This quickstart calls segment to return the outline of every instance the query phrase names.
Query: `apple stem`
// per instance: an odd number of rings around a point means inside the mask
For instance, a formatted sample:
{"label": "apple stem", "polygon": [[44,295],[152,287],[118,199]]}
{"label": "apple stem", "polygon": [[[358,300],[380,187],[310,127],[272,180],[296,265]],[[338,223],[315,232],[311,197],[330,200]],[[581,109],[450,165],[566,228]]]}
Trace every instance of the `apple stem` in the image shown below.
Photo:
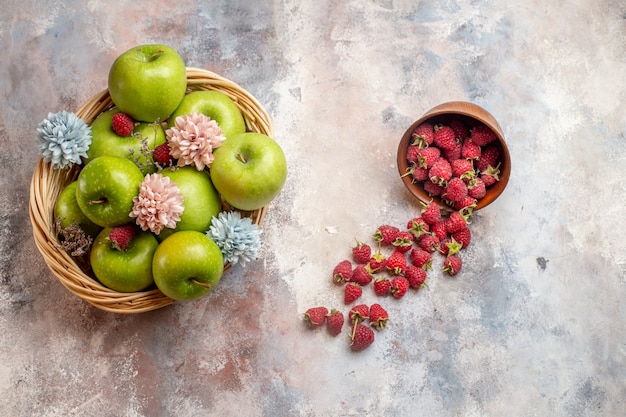
{"label": "apple stem", "polygon": [[246,160],[242,153],[238,153],[237,155],[238,159],[240,159],[244,164],[248,162]]}
{"label": "apple stem", "polygon": [[148,59],[149,62],[154,60],[155,59],[163,53],[166,51],[159,49],[149,56]]}
{"label": "apple stem", "polygon": [[100,199],[98,200],[93,200],[89,202],[89,205],[104,204],[106,201],[106,199]]}
{"label": "apple stem", "polygon": [[201,286],[205,287],[210,289],[212,285],[201,282],[198,281],[194,278],[189,279],[195,284]]}

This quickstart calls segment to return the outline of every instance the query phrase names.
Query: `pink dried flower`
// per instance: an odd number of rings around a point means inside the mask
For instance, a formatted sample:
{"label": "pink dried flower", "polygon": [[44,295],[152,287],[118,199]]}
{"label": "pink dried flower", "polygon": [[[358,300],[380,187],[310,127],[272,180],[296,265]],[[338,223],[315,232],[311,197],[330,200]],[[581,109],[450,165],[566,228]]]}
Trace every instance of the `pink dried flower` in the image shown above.
{"label": "pink dried flower", "polygon": [[175,124],[172,128],[166,130],[166,135],[169,142],[171,156],[178,161],[177,166],[194,165],[198,171],[210,166],[213,161],[213,150],[221,145],[226,138],[216,121],[203,114],[194,112],[194,113],[176,117]]}
{"label": "pink dried flower", "polygon": [[157,172],[153,174],[148,174],[140,186],[138,194],[133,200],[133,208],[130,214],[131,217],[136,218],[136,222],[144,231],[149,230],[158,235],[164,227],[173,228],[176,226],[184,209],[183,202],[183,196],[176,183],[170,181],[170,177],[165,177]]}

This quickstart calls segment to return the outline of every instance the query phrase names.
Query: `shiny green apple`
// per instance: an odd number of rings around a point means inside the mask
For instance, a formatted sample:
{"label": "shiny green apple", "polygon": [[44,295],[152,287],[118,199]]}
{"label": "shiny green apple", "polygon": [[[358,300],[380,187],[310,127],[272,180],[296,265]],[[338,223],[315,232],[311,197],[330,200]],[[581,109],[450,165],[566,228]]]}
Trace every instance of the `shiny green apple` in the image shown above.
{"label": "shiny green apple", "polygon": [[215,187],[225,200],[232,206],[241,210],[256,210],[268,204],[281,190],[286,180],[287,174],[287,166],[286,159],[281,147],[271,137],[258,133],[246,132],[229,137],[214,152],[214,160],[210,169],[211,178]]}
{"label": "shiny green apple", "polygon": [[104,285],[112,290],[125,293],[130,292],[142,291],[151,286],[154,282],[152,274],[152,263],[154,254],[159,244],[156,238],[151,233],[139,230],[129,244],[126,250],[117,249],[109,239],[110,228],[104,228],[94,241],[90,255],[90,263],[95,276]]}
{"label": "shiny green apple", "polygon": [[178,106],[186,92],[187,84],[187,79],[185,63],[177,51],[168,46],[159,44],[149,44],[134,47],[118,56],[110,68],[108,79],[108,88],[111,99],[120,111],[128,114],[135,120],[148,122],[165,121]]}
{"label": "shiny green apple", "polygon": [[224,267],[223,256],[217,244],[204,233],[196,231],[181,231],[173,234],[161,242],[154,253],[152,269],[155,284],[165,295],[175,300],[184,301],[190,301],[201,297],[212,291],[221,279]]}
{"label": "shiny green apple", "polygon": [[77,179],[76,198],[78,205],[87,218],[97,225],[104,227],[111,227],[129,223],[134,220],[129,216],[133,206],[133,198],[138,194],[139,188],[144,176],[138,167],[128,159],[116,156],[104,155],[90,161],[80,172]]}
{"label": "shiny green apple", "polygon": [[192,92],[186,95],[182,100],[177,109],[173,112],[168,121],[170,127],[174,125],[176,117],[194,113],[201,113],[216,121],[226,138],[232,135],[245,132],[246,128],[244,119],[242,113],[232,99],[222,92],[213,90],[209,91],[200,90]]}
{"label": "shiny green apple", "polygon": [[124,137],[118,136],[114,131],[112,127],[112,119],[115,114],[120,113],[120,109],[112,109],[99,115],[91,124],[92,140],[91,144],[87,152],[88,157],[83,160],[85,164],[100,156],[107,155],[113,155],[123,157],[131,160],[137,164],[145,175],[156,171],[156,167],[152,158],[152,152],[155,147],[165,142],[165,133],[163,127],[160,123],[151,123],[141,122],[136,125],[132,136]]}
{"label": "shiny green apple", "polygon": [[161,240],[175,232],[185,230],[192,230],[203,232],[208,231],[213,216],[217,216],[221,209],[221,199],[219,194],[213,185],[211,179],[206,171],[199,171],[189,165],[184,167],[177,167],[167,168],[159,172],[165,177],[169,177],[172,182],[176,184],[183,196],[183,212],[179,221],[174,229],[164,228],[157,237]]}
{"label": "shiny green apple", "polygon": [[54,208],[54,219],[60,219],[60,225],[62,228],[66,228],[72,224],[78,225],[85,233],[94,239],[103,228],[94,223],[83,213],[78,205],[76,198],[76,190],[77,182],[73,181],[62,189]]}

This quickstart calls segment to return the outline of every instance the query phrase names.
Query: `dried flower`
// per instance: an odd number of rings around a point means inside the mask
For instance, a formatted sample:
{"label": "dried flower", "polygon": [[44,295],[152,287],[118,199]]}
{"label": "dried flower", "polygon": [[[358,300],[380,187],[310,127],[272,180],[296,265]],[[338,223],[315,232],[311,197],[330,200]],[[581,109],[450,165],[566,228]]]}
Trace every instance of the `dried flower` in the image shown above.
{"label": "dried flower", "polygon": [[243,266],[249,261],[256,259],[260,246],[260,237],[261,231],[256,224],[253,224],[250,218],[242,218],[239,212],[235,211],[219,213],[218,217],[213,217],[210,228],[206,233],[210,238],[216,242],[222,253],[225,261],[234,264],[240,263]]}
{"label": "dried flower", "polygon": [[54,226],[56,234],[59,240],[59,246],[65,251],[73,257],[80,257],[89,254],[93,241],[92,237],[85,233],[83,229],[76,223],[71,223],[65,227],[62,226],[62,218],[56,217]]}
{"label": "dried flower", "polygon": [[183,196],[178,186],[168,178],[158,173],[146,175],[140,186],[138,194],[133,200],[133,208],[129,216],[136,218],[136,222],[144,231],[149,230],[158,235],[164,227],[175,228],[184,209],[183,202]]}
{"label": "dried flower", "polygon": [[37,129],[40,153],[45,162],[52,162],[52,168],[64,168],[70,165],[82,163],[81,157],[87,157],[87,151],[92,141],[91,129],[84,121],[73,113],[64,110],[58,113],[49,113],[48,118],[42,121]]}
{"label": "dried flower", "polygon": [[211,119],[203,114],[194,112],[190,114],[176,117],[175,122],[175,126],[166,130],[166,135],[169,142],[171,156],[178,161],[178,166],[193,165],[200,171],[210,166],[213,161],[213,150],[221,145],[226,138],[216,121]]}

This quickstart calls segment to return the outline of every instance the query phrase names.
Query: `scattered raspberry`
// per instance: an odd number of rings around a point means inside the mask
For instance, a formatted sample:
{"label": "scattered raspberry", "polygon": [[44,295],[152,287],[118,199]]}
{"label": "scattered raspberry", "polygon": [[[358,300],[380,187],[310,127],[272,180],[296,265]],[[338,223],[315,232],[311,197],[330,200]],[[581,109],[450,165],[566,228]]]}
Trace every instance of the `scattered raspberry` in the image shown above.
{"label": "scattered raspberry", "polygon": [[384,296],[390,293],[391,281],[387,278],[385,277],[381,277],[374,280],[373,284],[374,290],[376,295],[380,296]]}
{"label": "scattered raspberry", "polygon": [[450,127],[445,125],[440,124],[435,126],[434,133],[433,144],[442,150],[449,150],[454,148],[457,144],[456,137],[454,130]]}
{"label": "scattered raspberry", "polygon": [[361,285],[352,282],[348,282],[345,286],[344,291],[344,302],[346,305],[351,304],[359,298],[361,297],[362,293],[362,289]]}
{"label": "scattered raspberry", "polygon": [[376,274],[384,270],[386,265],[386,256],[378,250],[372,255],[369,261],[367,265],[368,265],[368,269],[372,274]]}
{"label": "scattered raspberry", "polygon": [[470,227],[466,227],[462,229],[453,233],[452,233],[451,237],[462,245],[462,249],[468,247],[471,242],[471,232],[469,228]]}
{"label": "scattered raspberry", "polygon": [[377,330],[381,330],[385,328],[388,320],[389,320],[389,316],[387,311],[379,304],[375,303],[370,306],[369,311],[369,317],[370,325]]}
{"label": "scattered raspberry", "polygon": [[412,265],[407,265],[405,272],[405,276],[411,288],[418,289],[423,285],[427,277],[427,273],[423,268]]}
{"label": "scattered raspberry", "polygon": [[439,241],[444,240],[447,236],[448,234],[446,224],[446,220],[442,219],[431,226],[431,234],[435,236],[436,236]]}
{"label": "scattered raspberry", "polygon": [[417,241],[417,245],[422,249],[427,252],[432,253],[436,251],[439,247],[440,239],[436,235],[430,234],[426,234],[419,237]]}
{"label": "scattered raspberry", "polygon": [[319,306],[317,307],[312,307],[308,309],[305,313],[303,317],[304,320],[310,328],[314,329],[319,327],[323,325],[329,310],[325,307]]}
{"label": "scattered raspberry", "polygon": [[343,260],[337,264],[333,270],[332,277],[333,275],[333,281],[338,284],[342,284],[346,282],[350,281],[353,274],[353,270],[352,263],[348,260]]}
{"label": "scattered raspberry", "polygon": [[456,275],[460,271],[462,266],[462,262],[461,258],[457,255],[452,255],[445,258],[443,265],[443,272],[444,272],[452,276]]}
{"label": "scattered raspberry", "polygon": [[350,281],[359,285],[364,286],[368,285],[372,281],[373,277],[369,270],[366,264],[357,264],[353,271]]}
{"label": "scattered raspberry", "polygon": [[332,309],[328,314],[326,318],[327,328],[329,332],[332,336],[336,336],[341,333],[344,323],[344,316],[342,312],[335,309]]}
{"label": "scattered raspberry", "polygon": [[373,236],[373,239],[378,242],[383,246],[390,245],[395,239],[400,230],[397,227],[389,225],[381,225],[376,231]]}
{"label": "scattered raspberry", "polygon": [[352,252],[353,260],[358,264],[365,264],[369,262],[371,255],[371,248],[368,244],[361,242],[357,240],[356,245],[352,248]]}
{"label": "scattered raspberry", "polygon": [[349,323],[354,324],[357,322],[362,322],[369,317],[369,307],[365,304],[360,304],[352,307],[348,313]]}
{"label": "scattered raspberry", "polygon": [[392,243],[392,246],[394,246],[395,250],[404,253],[408,252],[411,248],[414,242],[414,235],[409,231],[399,231],[396,238]]}
{"label": "scattered raspberry", "polygon": [[448,233],[453,233],[466,227],[469,223],[469,214],[465,213],[461,211],[453,211],[450,215],[446,222],[446,229]]}
{"label": "scattered raspberry", "polygon": [[432,256],[430,252],[426,251],[419,247],[415,247],[411,250],[410,255],[411,265],[427,270],[432,270],[431,262],[432,260]]}
{"label": "scattered raspberry", "polygon": [[132,135],[134,128],[134,121],[128,114],[122,113],[116,113],[112,119],[112,128],[115,133],[119,136],[123,137],[127,137]]}
{"label": "scattered raspberry", "polygon": [[450,256],[458,253],[463,247],[461,243],[456,241],[455,239],[450,237],[445,239],[441,241],[439,249],[441,253],[445,256]]}
{"label": "scattered raspberry", "polygon": [[160,145],[159,145],[154,149],[153,154],[153,158],[155,162],[165,165],[169,165],[173,160],[170,153],[170,149],[169,144],[166,142]]}
{"label": "scattered raspberry", "polygon": [[428,223],[426,223],[424,219],[420,216],[421,217],[416,217],[410,220],[407,224],[407,228],[416,238],[425,233],[428,233],[430,229]]}
{"label": "scattered raspberry", "polygon": [[406,265],[406,259],[404,253],[397,250],[395,250],[389,257],[387,260],[386,267],[387,271],[392,275],[403,275]]}
{"label": "scattered raspberry", "polygon": [[406,293],[410,285],[409,281],[403,276],[395,276],[391,281],[390,293],[391,293],[393,297],[398,298],[402,298]]}
{"label": "scattered raspberry", "polygon": [[114,248],[118,250],[125,251],[127,250],[130,243],[134,237],[137,231],[137,229],[134,223],[131,223],[126,225],[114,227],[109,233],[108,238]]}
{"label": "scattered raspberry", "polygon": [[351,339],[351,347],[352,351],[362,351],[373,343],[375,339],[375,335],[373,329],[369,326],[359,323],[354,328]]}
{"label": "scattered raspberry", "polygon": [[422,203],[423,207],[421,214],[422,219],[428,224],[431,225],[437,222],[441,219],[441,211],[438,205],[431,201],[429,204]]}

